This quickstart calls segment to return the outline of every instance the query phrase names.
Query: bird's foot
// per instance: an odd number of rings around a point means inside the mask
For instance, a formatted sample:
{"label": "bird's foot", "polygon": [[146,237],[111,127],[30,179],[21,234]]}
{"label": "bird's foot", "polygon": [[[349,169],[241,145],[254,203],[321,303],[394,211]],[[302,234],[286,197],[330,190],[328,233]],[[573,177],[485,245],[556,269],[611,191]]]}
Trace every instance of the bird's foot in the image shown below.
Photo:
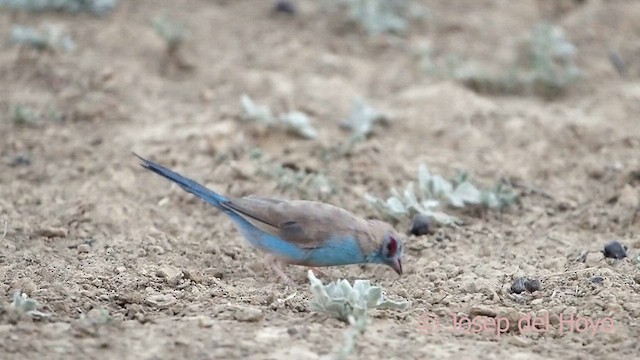
{"label": "bird's foot", "polygon": [[323,277],[328,277],[327,273],[326,273],[319,268],[318,267],[308,266],[307,268],[320,275]]}
{"label": "bird's foot", "polygon": [[293,287],[297,286],[296,285],[294,281],[284,272],[279,261],[275,259],[272,266],[275,273],[284,281],[286,285]]}

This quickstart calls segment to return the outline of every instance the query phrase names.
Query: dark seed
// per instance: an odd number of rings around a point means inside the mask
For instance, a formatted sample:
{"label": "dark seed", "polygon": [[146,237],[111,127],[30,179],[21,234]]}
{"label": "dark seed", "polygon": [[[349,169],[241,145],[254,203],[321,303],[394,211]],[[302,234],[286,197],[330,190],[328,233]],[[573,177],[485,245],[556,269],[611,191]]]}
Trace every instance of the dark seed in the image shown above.
{"label": "dark seed", "polygon": [[520,294],[526,290],[526,285],[527,279],[523,277],[520,277],[515,280],[511,286],[511,292],[516,294]]}
{"label": "dark seed", "polygon": [[617,71],[618,73],[622,75],[626,74],[627,68],[627,67],[621,56],[616,52],[612,50],[610,50],[608,54],[609,55],[609,59],[614,67]]}
{"label": "dark seed", "polygon": [[276,12],[279,12],[293,15],[294,13],[295,15],[296,11],[295,7],[290,1],[282,0],[281,1],[277,1],[275,6],[274,9]]}
{"label": "dark seed", "polygon": [[604,279],[603,277],[599,276],[595,276],[591,278],[591,282],[598,285],[603,283]]}
{"label": "dark seed", "polygon": [[627,257],[626,251],[627,247],[622,245],[620,242],[616,241],[612,241],[605,245],[604,249],[604,253],[605,257],[617,259],[622,259],[626,257]]}
{"label": "dark seed", "polygon": [[27,166],[31,165],[31,160],[27,157],[22,155],[18,155],[11,161],[9,165],[12,167],[23,166]]}
{"label": "dark seed", "polygon": [[539,280],[535,279],[527,279],[524,285],[527,291],[531,293],[541,290],[541,283]]}
{"label": "dark seed", "polygon": [[511,293],[519,294],[525,291],[532,293],[541,290],[541,282],[536,279],[529,279],[524,277],[520,277],[515,280],[511,286]]}
{"label": "dark seed", "polygon": [[411,234],[418,236],[429,234],[431,231],[430,226],[430,222],[428,216],[421,214],[416,214],[413,219],[410,231]]}

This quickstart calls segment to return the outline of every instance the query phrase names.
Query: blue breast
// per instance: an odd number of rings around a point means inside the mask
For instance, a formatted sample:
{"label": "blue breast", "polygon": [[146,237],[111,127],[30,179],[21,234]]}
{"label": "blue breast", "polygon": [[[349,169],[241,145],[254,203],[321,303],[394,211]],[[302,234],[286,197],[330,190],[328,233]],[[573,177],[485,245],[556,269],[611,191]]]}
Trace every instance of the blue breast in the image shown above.
{"label": "blue breast", "polygon": [[309,250],[306,259],[306,264],[314,266],[330,266],[356,264],[366,263],[365,257],[356,241],[352,236],[348,238],[337,238],[328,240],[322,247]]}
{"label": "blue breast", "polygon": [[345,238],[335,238],[327,240],[322,247],[311,249],[303,249],[278,237],[257,228],[239,216],[232,214],[233,217],[239,230],[246,239],[253,245],[279,257],[285,258],[292,263],[311,266],[330,266],[356,264],[367,262],[365,257],[355,239],[351,237]]}

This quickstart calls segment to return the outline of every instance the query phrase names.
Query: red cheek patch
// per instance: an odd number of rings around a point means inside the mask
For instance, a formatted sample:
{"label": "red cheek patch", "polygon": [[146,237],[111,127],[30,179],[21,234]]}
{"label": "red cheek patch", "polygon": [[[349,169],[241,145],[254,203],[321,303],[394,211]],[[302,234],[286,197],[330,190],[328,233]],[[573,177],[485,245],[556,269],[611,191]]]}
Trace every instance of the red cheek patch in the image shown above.
{"label": "red cheek patch", "polygon": [[390,237],[390,239],[387,245],[388,256],[391,257],[395,256],[398,246],[396,239],[392,237]]}

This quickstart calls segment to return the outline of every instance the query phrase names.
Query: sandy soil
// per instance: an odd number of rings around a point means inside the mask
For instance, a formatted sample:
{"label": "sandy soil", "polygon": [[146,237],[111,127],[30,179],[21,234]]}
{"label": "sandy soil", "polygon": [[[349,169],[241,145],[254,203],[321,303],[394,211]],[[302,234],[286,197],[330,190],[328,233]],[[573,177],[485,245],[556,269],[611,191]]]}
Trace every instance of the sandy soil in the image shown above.
{"label": "sandy soil", "polygon": [[[419,164],[450,177],[459,169],[468,170],[479,184],[490,186],[505,178],[519,185],[520,203],[502,212],[458,213],[466,222],[461,228],[443,228],[428,236],[408,236],[404,277],[384,267],[356,266],[327,269],[323,280],[366,278],[385,289],[387,296],[413,301],[408,311],[379,311],[356,345],[352,359],[609,359],[634,359],[640,352],[640,269],[639,264],[640,114],[640,1],[562,1],[556,9],[537,1],[422,1],[432,14],[403,37],[370,37],[312,1],[300,1],[297,16],[272,15],[272,1],[162,1],[123,1],[113,14],[99,19],[90,15],[0,13],[0,38],[8,40],[11,25],[60,24],[76,39],[77,49],[71,53],[30,50],[3,41],[0,57],[0,186],[0,217],[9,223],[0,249],[0,359],[314,359],[333,354],[342,345],[346,324],[310,311],[306,268],[287,267],[298,288],[285,287],[258,254],[249,247],[224,215],[140,167],[133,151],[169,166],[221,192],[236,195],[258,194],[289,198],[313,197],[296,188],[278,189],[276,179],[260,173],[252,151],[259,147],[272,163],[325,174],[335,183],[335,192],[322,199],[366,217],[380,216],[362,197],[367,192],[381,196],[415,178]],[[563,27],[578,51],[583,78],[563,96],[549,100],[527,95],[502,96],[476,93],[459,82],[425,75],[417,55],[421,45],[430,42],[439,60],[451,53],[500,67],[535,24],[547,19]],[[299,109],[309,114],[319,131],[319,140],[311,141],[242,124],[239,97],[244,93],[278,111]],[[347,114],[356,95],[388,113],[392,121],[346,155],[322,160],[349,137],[337,124]],[[179,61],[167,59],[164,41],[152,30],[151,19],[167,12],[190,30]],[[487,316],[511,321],[508,333],[451,331],[451,314]],[[41,320],[18,316],[8,307],[17,289],[39,302],[39,310],[52,315]],[[541,279],[541,291],[512,295],[509,287],[518,275]],[[549,319],[549,329],[527,333],[515,325],[526,314]],[[629,256],[621,260],[604,258],[602,248],[613,239],[627,245]],[[20,125],[11,114],[17,105],[37,111],[32,120]],[[626,63],[626,73],[618,74],[607,54],[615,50]],[[568,328],[571,316],[590,326],[582,333]],[[396,224],[405,233],[411,221]],[[612,321],[613,329],[603,327],[603,319]]]}

